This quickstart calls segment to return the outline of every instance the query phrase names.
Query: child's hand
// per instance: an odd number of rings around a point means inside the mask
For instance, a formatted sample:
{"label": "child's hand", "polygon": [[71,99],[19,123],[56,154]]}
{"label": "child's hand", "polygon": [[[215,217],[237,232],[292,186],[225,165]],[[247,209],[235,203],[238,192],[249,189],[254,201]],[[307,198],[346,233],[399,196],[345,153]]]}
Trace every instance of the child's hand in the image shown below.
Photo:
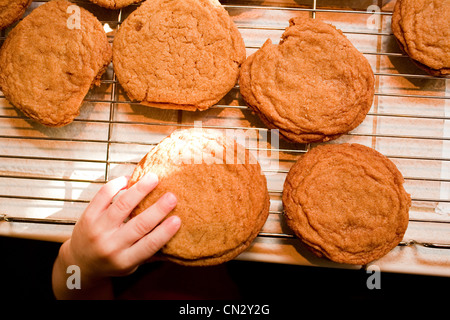
{"label": "child's hand", "polygon": [[69,265],[77,265],[81,272],[81,281],[86,283],[84,288],[88,288],[101,280],[109,277],[126,275],[132,273],[140,265],[151,257],[176,234],[180,226],[180,219],[176,215],[162,221],[166,216],[176,205],[177,200],[173,194],[167,193],[153,205],[142,213],[126,222],[124,222],[136,205],[150,192],[158,185],[158,178],[152,174],[147,174],[130,188],[122,193],[112,202],[113,198],[128,185],[128,178],[122,177],[112,180],[104,185],[95,196],[74,227],[72,237],[63,244],[58,257],[55,263],[53,280],[55,295],[58,291],[57,280],[63,280],[67,275],[62,274]]}

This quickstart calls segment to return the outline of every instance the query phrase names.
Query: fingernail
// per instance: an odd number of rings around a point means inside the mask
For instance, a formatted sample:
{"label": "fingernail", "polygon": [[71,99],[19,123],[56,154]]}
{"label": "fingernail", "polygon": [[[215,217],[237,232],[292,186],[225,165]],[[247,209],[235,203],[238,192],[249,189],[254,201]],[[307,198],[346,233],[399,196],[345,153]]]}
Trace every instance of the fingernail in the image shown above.
{"label": "fingernail", "polygon": [[173,193],[169,192],[167,192],[164,196],[164,200],[171,206],[175,206],[177,202],[177,198],[176,197]]}
{"label": "fingernail", "polygon": [[170,221],[169,221],[172,226],[176,228],[178,228],[181,224],[181,219],[177,216],[172,216],[171,218],[170,216]]}
{"label": "fingernail", "polygon": [[155,174],[151,172],[146,174],[145,174],[143,178],[141,179],[145,179],[146,182],[150,183],[154,184],[152,183],[157,183],[158,181],[158,176]]}

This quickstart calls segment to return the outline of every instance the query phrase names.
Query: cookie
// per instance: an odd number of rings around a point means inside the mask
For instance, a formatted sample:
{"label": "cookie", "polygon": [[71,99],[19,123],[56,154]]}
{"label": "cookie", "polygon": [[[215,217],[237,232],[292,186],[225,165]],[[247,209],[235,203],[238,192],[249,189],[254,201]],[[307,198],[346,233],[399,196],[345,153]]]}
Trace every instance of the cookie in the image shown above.
{"label": "cookie", "polygon": [[92,85],[99,85],[101,76],[111,60],[112,50],[101,24],[96,17],[86,10],[64,0],[52,0],[36,8],[15,27],[8,35],[0,51],[0,86],[6,98],[16,107],[29,117],[44,125],[57,127],[69,124],[79,115],[79,110],[85,97]]}
{"label": "cookie", "polygon": [[307,247],[319,257],[323,256],[338,263],[355,264],[363,265],[382,257],[394,248],[402,239],[408,225],[411,200],[403,186],[404,180],[402,175],[394,164],[388,158],[371,148],[357,144],[332,144],[315,147],[309,151],[292,166],[286,178],[282,198],[287,224]]}
{"label": "cookie", "polygon": [[257,235],[267,219],[270,201],[265,178],[258,163],[251,153],[219,131],[194,128],[176,131],[153,148],[137,165],[130,179],[130,187],[147,172],[153,172],[159,176],[159,184],[136,208],[130,216],[134,217],[153,204],[165,193],[170,191],[175,194],[178,200],[176,208],[168,215],[178,215],[182,222],[179,232],[160,250],[163,257],[178,264],[194,266],[216,265],[232,259],[248,248]]}
{"label": "cookie", "polygon": [[417,66],[434,76],[446,77],[450,75],[450,0],[437,0],[432,2],[425,0],[397,0],[393,12],[391,26],[394,35],[402,51],[406,53]]}
{"label": "cookie", "polygon": [[21,18],[24,14],[26,10],[32,2],[32,0],[0,0],[0,30],[4,29],[12,24]]}
{"label": "cookie", "polygon": [[248,57],[241,67],[239,82],[241,95],[246,102],[269,128],[278,129],[281,136],[290,141],[301,143],[318,142],[333,140],[357,127],[364,119],[371,107],[374,94],[374,74],[367,60],[342,33],[333,26],[314,19],[297,17],[290,20],[290,24],[283,34],[279,44],[273,44],[269,38],[260,49]]}
{"label": "cookie", "polygon": [[118,31],[113,43],[113,64],[118,80],[130,98],[143,104],[159,108],[189,110],[204,110],[215,104],[236,85],[239,73],[239,66],[245,58],[245,47],[242,37],[227,12],[217,0],[154,0],[145,2],[126,19]]}
{"label": "cookie", "polygon": [[134,4],[141,2],[143,0],[88,0],[102,7],[109,9],[120,9],[128,6]]}

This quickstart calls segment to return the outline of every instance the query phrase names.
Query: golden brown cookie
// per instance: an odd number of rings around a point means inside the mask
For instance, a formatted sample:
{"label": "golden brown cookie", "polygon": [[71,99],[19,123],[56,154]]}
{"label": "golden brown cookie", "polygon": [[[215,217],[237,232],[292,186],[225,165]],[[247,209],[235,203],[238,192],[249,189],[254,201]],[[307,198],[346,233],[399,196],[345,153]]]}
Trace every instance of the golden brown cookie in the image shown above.
{"label": "golden brown cookie", "polygon": [[373,72],[367,60],[340,31],[333,26],[314,19],[300,18],[290,19],[290,25],[283,34],[279,45],[273,44],[269,38],[257,52],[247,58],[242,65],[239,82],[241,94],[247,103],[269,128],[278,129],[281,135],[287,139],[298,143],[318,142],[332,140],[357,127],[364,119],[372,104],[374,93],[374,77]]}
{"label": "golden brown cookie", "polygon": [[102,7],[109,9],[120,9],[129,6],[129,5],[141,2],[143,0],[88,0]]}
{"label": "golden brown cookie", "polygon": [[21,18],[24,14],[26,10],[32,2],[32,0],[0,0],[0,30],[1,30],[9,26]]}
{"label": "golden brown cookie", "polygon": [[161,253],[168,259],[180,264],[194,266],[219,264],[232,259],[249,247],[266,221],[270,203],[266,180],[257,161],[248,151],[219,131],[194,128],[176,131],[164,139],[145,156],[136,167],[130,181],[130,187],[147,172],[153,172],[159,176],[159,184],[137,207],[132,214],[132,218],[150,206],[165,193],[170,191],[175,194],[178,200],[177,206],[169,215],[178,215],[182,222],[181,227],[176,235],[161,249]]}
{"label": "golden brown cookie", "polygon": [[308,248],[319,256],[324,256],[335,262],[351,264],[366,264],[385,255],[401,241],[407,228],[411,201],[403,186],[404,179],[398,169],[388,158],[371,148],[356,144],[331,144],[316,147],[309,151],[292,166],[286,178],[282,197],[287,224]]}
{"label": "golden brown cookie", "polygon": [[226,11],[217,0],[154,0],[145,2],[127,18],[121,26],[114,40],[113,47],[113,65],[118,79],[130,98],[153,107],[191,110],[205,110],[219,101],[236,83],[239,73],[239,66],[245,58],[245,48],[241,35]]}
{"label": "golden brown cookie", "polygon": [[8,35],[0,51],[0,86],[6,98],[27,116],[47,126],[61,126],[69,124],[79,114],[79,110],[84,98],[93,84],[99,85],[101,76],[110,62],[112,50],[101,24],[90,12],[71,3],[63,0],[53,0],[36,8],[15,27]]}
{"label": "golden brown cookie", "polygon": [[397,0],[394,8],[391,27],[394,34],[400,47],[412,60],[415,64],[433,76],[441,76],[445,77],[450,75],[450,0]]}

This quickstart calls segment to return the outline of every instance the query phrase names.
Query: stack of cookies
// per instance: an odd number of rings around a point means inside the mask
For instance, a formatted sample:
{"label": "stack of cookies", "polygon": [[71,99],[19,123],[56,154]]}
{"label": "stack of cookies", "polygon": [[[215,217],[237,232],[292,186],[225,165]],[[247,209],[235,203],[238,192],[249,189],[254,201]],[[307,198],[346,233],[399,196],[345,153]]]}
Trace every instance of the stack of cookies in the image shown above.
{"label": "stack of cookies", "polygon": [[130,181],[130,187],[149,171],[158,175],[160,183],[133,211],[132,216],[139,214],[154,203],[166,192],[173,192],[178,199],[176,208],[168,215],[178,215],[183,223],[177,234],[162,248],[161,253],[165,258],[183,265],[200,266],[219,264],[232,259],[249,247],[266,221],[269,211],[269,197],[266,179],[258,163],[248,150],[239,145],[220,131],[195,128],[176,131],[164,139],[145,156],[136,167]]}
{"label": "stack of cookies", "polygon": [[439,0],[431,2],[427,0],[397,0],[393,13],[392,20],[392,30],[397,40],[400,47],[412,60],[415,64],[433,76],[440,76],[445,77],[450,75],[450,1],[446,0]]}

